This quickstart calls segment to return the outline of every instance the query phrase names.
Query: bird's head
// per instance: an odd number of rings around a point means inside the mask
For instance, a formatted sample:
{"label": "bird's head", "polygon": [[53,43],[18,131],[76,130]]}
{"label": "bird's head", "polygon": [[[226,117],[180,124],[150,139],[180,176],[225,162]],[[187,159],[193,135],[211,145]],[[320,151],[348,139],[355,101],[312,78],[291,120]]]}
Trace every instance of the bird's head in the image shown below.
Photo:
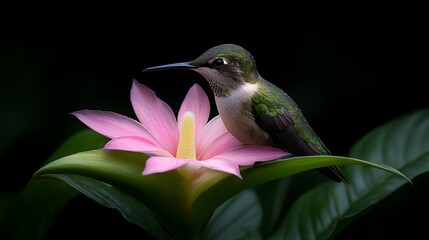
{"label": "bird's head", "polygon": [[220,97],[227,96],[234,90],[246,83],[254,83],[258,81],[260,77],[253,56],[247,50],[240,46],[233,44],[223,44],[211,48],[206,51],[197,58],[191,61],[157,66],[148,68],[142,71],[151,71],[171,69],[188,69],[193,70],[201,74],[206,79],[215,95]]}

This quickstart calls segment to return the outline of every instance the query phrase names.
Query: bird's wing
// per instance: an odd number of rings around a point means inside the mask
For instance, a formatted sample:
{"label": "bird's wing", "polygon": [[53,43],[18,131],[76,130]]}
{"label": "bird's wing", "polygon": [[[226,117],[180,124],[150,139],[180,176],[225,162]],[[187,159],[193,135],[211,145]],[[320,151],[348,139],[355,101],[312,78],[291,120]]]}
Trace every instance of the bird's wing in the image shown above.
{"label": "bird's wing", "polygon": [[[290,97],[280,89],[271,84],[269,91],[260,91],[253,96],[252,101],[252,112],[256,122],[260,128],[267,132],[270,136],[274,146],[285,150],[296,156],[315,155],[330,155],[329,151],[318,136],[307,122],[300,109]],[[340,170],[337,166],[330,166],[317,169],[323,174],[333,180],[339,182],[348,182]]]}
{"label": "bird's wing", "polygon": [[272,138],[273,143],[278,147],[286,150],[295,155],[309,155],[330,154],[328,149],[324,145],[320,139],[307,122],[300,109],[289,96],[280,89],[271,84],[269,87],[269,91],[259,91],[252,97],[252,110],[255,120],[259,127],[268,133]]}

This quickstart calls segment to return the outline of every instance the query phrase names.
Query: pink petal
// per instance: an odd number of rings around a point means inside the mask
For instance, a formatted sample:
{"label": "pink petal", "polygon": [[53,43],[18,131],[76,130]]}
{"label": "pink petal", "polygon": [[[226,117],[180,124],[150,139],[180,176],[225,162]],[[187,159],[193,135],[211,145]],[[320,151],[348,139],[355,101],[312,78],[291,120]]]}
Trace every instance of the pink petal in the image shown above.
{"label": "pink petal", "polygon": [[218,154],[232,148],[243,145],[243,144],[230,134],[224,125],[220,117],[216,116],[206,125],[201,134],[197,142],[197,159],[209,159]]}
{"label": "pink petal", "polygon": [[204,127],[208,120],[210,113],[210,105],[208,97],[202,88],[198,84],[194,84],[190,89],[187,94],[180,108],[178,115],[178,119],[179,129],[181,129],[182,120],[185,113],[189,111],[195,115],[195,130],[196,138],[198,139],[200,132]]}
{"label": "pink petal", "polygon": [[155,156],[151,157],[147,160],[145,168],[142,174],[145,175],[156,173],[161,173],[173,170],[178,168],[186,164],[189,161],[186,159],[179,159],[172,157],[158,157]]}
{"label": "pink petal", "polygon": [[175,116],[171,108],[163,101],[159,99],[153,91],[144,85],[139,83],[135,80],[134,80],[131,92],[131,101],[135,112],[139,120],[148,130],[161,144],[162,146],[172,154],[176,154],[178,142],[179,133]]}
{"label": "pink petal", "polygon": [[113,112],[96,110],[83,110],[70,113],[75,116],[86,125],[95,131],[110,138],[114,138],[126,136],[138,136],[152,142],[157,142],[153,137],[140,123],[135,120],[119,114]]}
{"label": "pink petal", "polygon": [[202,166],[211,169],[224,172],[227,173],[232,174],[242,179],[238,165],[235,163],[226,159],[218,158],[213,158],[213,159],[198,161],[201,165]]}
{"label": "pink petal", "polygon": [[240,166],[249,166],[253,164],[258,161],[267,161],[272,160],[289,155],[290,154],[279,149],[267,146],[251,145],[243,145],[238,147],[237,147],[226,152],[224,152],[216,156],[215,158],[224,158],[229,160]]}
{"label": "pink petal", "polygon": [[120,137],[111,140],[105,145],[104,149],[121,150],[138,152],[142,152],[159,156],[166,156],[171,157],[172,155],[167,151],[157,144],[154,144],[151,142],[139,137]]}

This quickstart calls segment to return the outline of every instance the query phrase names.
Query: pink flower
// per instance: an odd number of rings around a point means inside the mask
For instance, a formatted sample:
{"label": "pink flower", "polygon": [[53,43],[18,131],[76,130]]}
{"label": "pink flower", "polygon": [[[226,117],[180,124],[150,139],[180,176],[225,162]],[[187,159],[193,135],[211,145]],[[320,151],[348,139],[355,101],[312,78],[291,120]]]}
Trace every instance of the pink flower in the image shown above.
{"label": "pink flower", "polygon": [[219,116],[214,117],[211,121],[207,122],[210,114],[210,106],[208,97],[199,85],[195,84],[188,92],[179,110],[177,120],[171,108],[163,101],[158,98],[152,90],[134,80],[131,92],[131,102],[136,115],[139,121],[113,112],[94,110],[82,110],[71,113],[89,127],[99,133],[112,139],[103,148],[108,149],[142,152],[150,155],[142,175],[165,172],[180,168],[186,165],[185,169],[189,169],[191,173],[201,168],[205,168],[233,174],[241,178],[239,166],[251,166],[257,161],[269,161],[289,154],[273,147],[250,145],[245,145],[232,136],[226,129]]}

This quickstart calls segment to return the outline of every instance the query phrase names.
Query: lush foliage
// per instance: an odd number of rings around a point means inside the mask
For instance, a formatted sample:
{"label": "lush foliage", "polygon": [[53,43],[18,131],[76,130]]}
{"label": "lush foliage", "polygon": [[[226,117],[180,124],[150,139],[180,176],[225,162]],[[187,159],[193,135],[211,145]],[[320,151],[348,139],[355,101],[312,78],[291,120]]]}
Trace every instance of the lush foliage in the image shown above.
{"label": "lush foliage", "polygon": [[[73,197],[83,194],[106,207],[120,212],[126,220],[141,227],[142,232],[159,239],[330,239],[343,231],[362,213],[403,186],[412,186],[411,179],[422,173],[429,171],[429,109],[423,109],[400,117],[373,130],[352,146],[348,157],[330,156],[295,157],[265,162],[251,166],[241,165],[239,173],[209,169],[199,178],[194,179],[175,167],[157,174],[141,174],[152,156],[144,153],[104,148],[109,139],[89,130],[77,133],[64,143],[33,176],[24,190],[16,194],[3,195],[0,199],[0,235],[10,239],[41,239],[64,207]],[[295,174],[330,165],[341,165],[351,184],[336,183],[328,181],[313,186],[298,194],[295,189],[305,189]]]}

